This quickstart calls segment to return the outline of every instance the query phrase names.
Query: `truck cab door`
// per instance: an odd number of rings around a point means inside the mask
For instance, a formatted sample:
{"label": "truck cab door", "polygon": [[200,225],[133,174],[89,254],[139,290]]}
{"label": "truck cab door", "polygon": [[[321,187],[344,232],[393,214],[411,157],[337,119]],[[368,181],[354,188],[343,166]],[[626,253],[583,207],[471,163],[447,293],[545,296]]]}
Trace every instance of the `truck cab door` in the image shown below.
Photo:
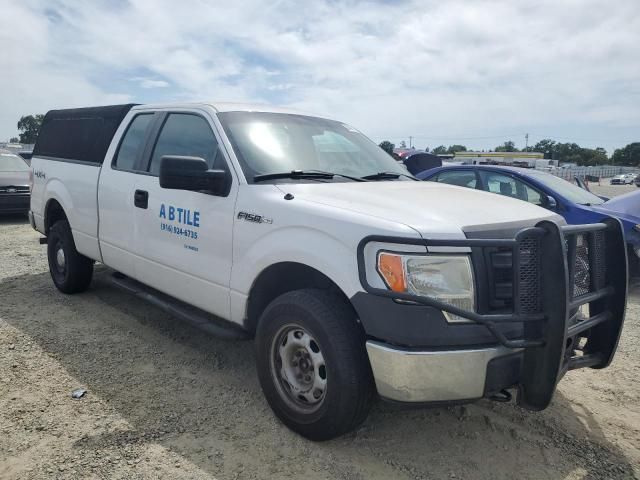
{"label": "truck cab door", "polygon": [[101,170],[98,185],[99,244],[103,263],[108,266],[131,277],[136,278],[135,264],[136,250],[135,241],[136,223],[134,204],[135,179],[140,175],[139,166],[156,118],[153,112],[140,112],[133,115],[128,123],[111,161],[105,161]]}
{"label": "truck cab door", "polygon": [[[230,319],[229,287],[232,263],[232,236],[234,216],[234,207],[238,184],[233,175],[215,131],[215,126],[206,113],[199,110],[163,112],[157,136],[149,149],[146,174],[137,176],[134,194],[136,203],[135,212],[136,277],[142,282],[163,292],[225,319]],[[226,196],[217,196],[209,193],[160,188],[158,177],[161,157],[169,155],[199,157],[207,161],[209,168],[225,170],[229,176],[230,190]]]}

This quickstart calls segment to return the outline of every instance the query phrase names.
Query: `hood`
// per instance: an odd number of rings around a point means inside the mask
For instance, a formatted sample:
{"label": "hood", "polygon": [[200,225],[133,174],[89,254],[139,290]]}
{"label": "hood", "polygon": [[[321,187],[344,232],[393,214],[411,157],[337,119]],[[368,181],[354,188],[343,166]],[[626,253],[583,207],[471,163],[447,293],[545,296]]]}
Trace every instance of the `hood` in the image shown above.
{"label": "hood", "polygon": [[611,212],[627,214],[638,216],[640,216],[640,191],[634,191],[613,198],[596,207],[600,210],[606,210]]}
{"label": "hood", "polygon": [[452,234],[459,236],[461,232],[513,230],[532,225],[543,219],[564,223],[559,216],[547,210],[529,203],[495,194],[467,188],[432,182],[396,181],[382,181],[378,182],[356,183],[352,182],[338,183],[279,184],[280,189],[293,194],[299,199],[348,210],[394,222],[401,223],[418,231],[422,236],[435,238],[441,234],[445,237]]}
{"label": "hood", "polygon": [[29,186],[29,170],[24,171],[6,172],[0,172],[0,186]]}
{"label": "hood", "polygon": [[636,224],[640,223],[640,191],[636,191],[615,197],[607,201],[600,205],[590,207],[597,211],[608,215],[612,215]]}

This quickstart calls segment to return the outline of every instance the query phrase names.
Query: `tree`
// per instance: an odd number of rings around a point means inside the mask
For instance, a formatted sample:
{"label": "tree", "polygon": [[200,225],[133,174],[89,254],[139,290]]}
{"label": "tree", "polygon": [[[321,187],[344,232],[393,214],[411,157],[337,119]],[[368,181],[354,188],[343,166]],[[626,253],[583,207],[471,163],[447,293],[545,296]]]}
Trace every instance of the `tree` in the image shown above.
{"label": "tree", "polygon": [[612,155],[612,159],[613,163],[617,165],[640,166],[640,142],[633,142],[620,149],[616,149]]}
{"label": "tree", "polygon": [[19,143],[19,141],[20,141],[18,137],[11,137],[9,141],[9,143]]}
{"label": "tree", "polygon": [[385,151],[390,155],[393,155],[393,151],[395,147],[395,145],[389,141],[385,140],[380,143],[379,146],[381,148]]}
{"label": "tree", "polygon": [[503,143],[503,145],[498,146],[493,150],[496,152],[517,152],[518,150],[515,146],[514,142],[510,140]]}
{"label": "tree", "polygon": [[400,143],[400,148],[406,148],[406,143],[403,139]]}
{"label": "tree", "polygon": [[449,154],[454,154],[457,152],[462,152],[467,151],[467,147],[463,145],[461,145],[456,144],[448,147],[447,152]]}
{"label": "tree", "polygon": [[548,139],[543,139],[538,142],[533,146],[532,146],[530,151],[535,152],[544,153],[546,158],[551,159],[552,157],[554,147],[555,149],[556,142],[552,140]]}
{"label": "tree", "polygon": [[545,158],[557,160],[566,163],[575,163],[579,165],[599,165],[608,163],[606,151],[600,147],[593,149],[584,148],[575,143],[558,143],[550,139],[543,139],[535,144],[529,151],[544,153]]}
{"label": "tree", "polygon": [[18,122],[17,127],[19,131],[19,142],[25,144],[31,144],[35,143],[41,125],[44,117],[44,115],[38,114],[36,116],[32,115],[22,116]]}
{"label": "tree", "polygon": [[435,155],[443,154],[447,153],[447,148],[443,145],[441,145],[436,147],[430,152]]}
{"label": "tree", "polygon": [[608,161],[605,148],[598,147],[595,149],[589,149],[583,148],[581,152],[581,158],[578,162],[579,165],[584,165],[588,166],[605,164],[609,162]]}

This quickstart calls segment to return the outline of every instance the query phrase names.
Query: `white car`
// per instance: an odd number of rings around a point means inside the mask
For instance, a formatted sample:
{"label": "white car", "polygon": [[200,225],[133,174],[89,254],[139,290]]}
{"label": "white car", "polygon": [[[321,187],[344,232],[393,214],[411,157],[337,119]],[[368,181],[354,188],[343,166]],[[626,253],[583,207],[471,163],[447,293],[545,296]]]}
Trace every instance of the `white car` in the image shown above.
{"label": "white car", "polygon": [[612,185],[617,185],[621,184],[624,185],[629,184],[633,184],[634,180],[635,180],[635,174],[621,174],[611,178],[610,183]]}
{"label": "white car", "polygon": [[[618,221],[604,217],[601,224],[568,227],[559,215],[526,202],[450,185],[417,181],[396,161],[356,129],[344,123],[272,107],[211,103],[121,106],[51,111],[45,116],[32,158],[31,225],[46,238],[50,274],[57,289],[68,295],[88,289],[95,261],[114,269],[116,284],[209,332],[228,337],[255,336],[256,366],[262,389],[275,414],[289,427],[308,438],[321,441],[343,434],[364,421],[375,396],[398,402],[413,403],[466,402],[485,397],[506,401],[516,387],[518,404],[533,411],[548,407],[558,381],[570,370],[583,367],[604,368],[612,361],[623,322],[626,297],[626,267],[623,235]],[[576,310],[590,302],[590,318],[577,317]]]}

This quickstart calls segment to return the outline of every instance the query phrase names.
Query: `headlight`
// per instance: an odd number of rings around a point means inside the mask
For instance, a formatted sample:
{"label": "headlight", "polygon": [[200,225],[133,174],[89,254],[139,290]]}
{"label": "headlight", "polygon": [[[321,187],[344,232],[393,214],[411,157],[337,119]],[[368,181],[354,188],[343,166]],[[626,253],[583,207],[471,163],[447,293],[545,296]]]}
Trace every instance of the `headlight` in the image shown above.
{"label": "headlight", "polygon": [[[475,311],[475,300],[473,276],[470,258],[466,255],[403,255],[387,252],[380,252],[378,256],[377,270],[387,286],[392,291],[430,297],[447,304],[469,311]],[[468,322],[468,319],[447,312],[443,312],[449,322]]]}
{"label": "headlight", "polygon": [[637,224],[633,227],[635,231],[640,232],[640,224]]}

